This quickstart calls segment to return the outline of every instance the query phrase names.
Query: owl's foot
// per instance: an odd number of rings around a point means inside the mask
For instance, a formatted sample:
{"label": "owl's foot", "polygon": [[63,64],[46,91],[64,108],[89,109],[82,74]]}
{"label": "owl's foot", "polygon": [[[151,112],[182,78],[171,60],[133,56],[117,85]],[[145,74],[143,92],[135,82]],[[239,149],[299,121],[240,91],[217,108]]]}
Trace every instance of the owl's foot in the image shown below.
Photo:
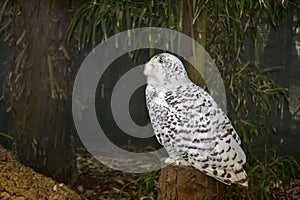
{"label": "owl's foot", "polygon": [[165,163],[168,164],[173,164],[177,161],[176,160],[169,157],[165,159]]}
{"label": "owl's foot", "polygon": [[171,164],[185,166],[190,166],[190,164],[186,161],[172,158],[168,157],[170,158],[166,158],[165,161],[166,164]]}

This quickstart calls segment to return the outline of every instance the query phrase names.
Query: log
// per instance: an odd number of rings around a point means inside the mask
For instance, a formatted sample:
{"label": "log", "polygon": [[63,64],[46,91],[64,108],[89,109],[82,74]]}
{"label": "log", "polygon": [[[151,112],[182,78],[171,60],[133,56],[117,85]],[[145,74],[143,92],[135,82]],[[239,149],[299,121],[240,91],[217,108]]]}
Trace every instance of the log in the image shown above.
{"label": "log", "polygon": [[159,187],[158,200],[194,200],[192,199],[199,200],[221,200],[225,199],[226,190],[226,185],[218,181],[211,177],[206,175],[195,168],[182,166],[169,165],[166,167],[162,168],[160,177],[159,182]]}

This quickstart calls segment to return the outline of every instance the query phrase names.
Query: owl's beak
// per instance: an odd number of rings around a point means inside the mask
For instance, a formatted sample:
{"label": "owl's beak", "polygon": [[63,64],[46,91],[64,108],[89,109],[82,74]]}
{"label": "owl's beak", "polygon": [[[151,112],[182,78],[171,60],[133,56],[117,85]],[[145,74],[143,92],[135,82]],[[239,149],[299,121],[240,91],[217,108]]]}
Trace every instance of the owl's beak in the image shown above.
{"label": "owl's beak", "polygon": [[152,64],[151,66],[150,62],[149,62],[145,64],[144,71],[143,72],[145,76],[149,76],[151,74],[152,68]]}

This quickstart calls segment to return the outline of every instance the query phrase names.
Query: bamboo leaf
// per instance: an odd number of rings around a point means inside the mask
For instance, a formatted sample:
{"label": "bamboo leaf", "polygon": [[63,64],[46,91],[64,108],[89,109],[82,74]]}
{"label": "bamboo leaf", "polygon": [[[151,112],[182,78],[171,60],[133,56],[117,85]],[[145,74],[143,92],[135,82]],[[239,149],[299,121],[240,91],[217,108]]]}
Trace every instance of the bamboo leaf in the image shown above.
{"label": "bamboo leaf", "polygon": [[84,20],[84,16],[82,16],[79,22],[78,35],[78,48],[80,51],[82,44],[82,36],[83,28]]}
{"label": "bamboo leaf", "polygon": [[238,31],[234,22],[232,23],[233,33],[234,45],[234,49],[238,50],[237,49],[237,45]]}
{"label": "bamboo leaf", "polygon": [[197,0],[193,0],[192,4],[193,12],[195,12],[196,8],[196,6]]}
{"label": "bamboo leaf", "polygon": [[88,43],[89,41],[91,30],[91,25],[92,24],[88,23],[85,28],[83,35],[83,39],[82,48],[84,48],[85,43]]}
{"label": "bamboo leaf", "polygon": [[115,18],[116,20],[116,24],[115,22],[116,26],[116,30],[120,31],[118,30],[120,30],[120,26],[121,22],[120,24],[121,18],[122,20],[121,13],[120,2],[118,1],[116,1],[115,17],[117,18]]}
{"label": "bamboo leaf", "polygon": [[264,73],[275,71],[284,69],[280,66],[275,66],[273,67],[269,67],[261,69],[261,72]]}
{"label": "bamboo leaf", "polygon": [[214,11],[217,19],[219,16],[220,11],[220,7],[219,4],[220,6],[220,1],[216,0],[214,0]]}
{"label": "bamboo leaf", "polygon": [[88,5],[88,3],[83,4],[80,8],[79,6],[78,10],[75,13],[69,24],[68,28],[67,29],[68,34],[67,38],[68,42],[71,40],[71,36],[72,37],[79,20],[84,16],[84,12],[86,8]]}
{"label": "bamboo leaf", "polygon": [[147,10],[147,8],[144,3],[143,6],[140,10],[139,16],[138,27],[142,27],[141,26],[143,19],[144,16]]}
{"label": "bamboo leaf", "polygon": [[101,16],[104,11],[107,10],[108,0],[103,0],[101,6],[101,8],[98,14]]}
{"label": "bamboo leaf", "polygon": [[105,40],[107,40],[107,30],[104,20],[99,21],[101,22],[101,27],[104,37]]}
{"label": "bamboo leaf", "polygon": [[129,4],[127,1],[125,5],[125,10],[126,24],[128,30],[131,29],[131,25],[130,12]]}
{"label": "bamboo leaf", "polygon": [[244,8],[245,4],[244,0],[241,0],[239,6],[240,4],[240,13],[239,17],[241,18],[244,12]]}
{"label": "bamboo leaf", "polygon": [[94,48],[96,45],[96,41],[97,27],[97,20],[94,16],[93,20],[92,33],[91,41],[92,39],[92,47]]}

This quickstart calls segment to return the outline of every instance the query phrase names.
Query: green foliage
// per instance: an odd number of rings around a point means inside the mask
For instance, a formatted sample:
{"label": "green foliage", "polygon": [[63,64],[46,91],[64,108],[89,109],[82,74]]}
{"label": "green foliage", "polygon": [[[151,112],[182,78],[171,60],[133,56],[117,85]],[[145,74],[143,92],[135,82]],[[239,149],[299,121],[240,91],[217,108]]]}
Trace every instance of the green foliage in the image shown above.
{"label": "green foliage", "polygon": [[[182,16],[178,16],[182,7],[180,6],[184,0],[175,0],[155,1],[151,0],[141,1],[142,0],[133,1],[129,0],[125,1],[91,0],[83,3],[75,13],[68,27],[68,40],[70,41],[77,26],[77,32],[78,48],[83,47],[85,43],[92,43],[94,48],[96,43],[103,39],[107,39],[108,35],[114,34],[126,30],[145,26],[164,27],[174,29],[178,28]],[[257,25],[262,19],[267,18],[271,26],[275,26],[280,22],[285,19],[291,7],[295,7],[299,8],[299,0],[293,1],[276,1],[270,0],[266,1],[254,0],[216,0],[212,1],[198,0],[188,0],[187,3],[191,8],[192,6],[190,20],[192,25],[194,25],[205,9],[210,14],[207,20],[211,20],[218,25],[223,24],[230,35],[226,36],[232,37],[235,49],[242,45],[246,33],[250,30],[254,41],[257,37]]]}
{"label": "green foliage", "polygon": [[123,198],[123,194],[126,189],[126,187],[133,186],[136,188],[137,194],[133,195],[136,196],[138,200],[139,199],[143,196],[157,196],[157,183],[159,176],[159,169],[158,171],[148,172],[150,173],[141,174],[136,180],[124,185],[120,191],[119,195],[119,199]]}
{"label": "green foliage", "polygon": [[287,196],[283,199],[293,199],[288,192],[289,187],[291,184],[292,178],[298,175],[300,171],[299,165],[293,158],[289,157],[277,157],[274,151],[267,151],[266,157],[263,161],[257,162],[251,166],[247,166],[248,170],[249,184],[249,188],[247,189],[233,186],[228,188],[228,199],[278,199],[279,194]]}
{"label": "green foliage", "polygon": [[[269,78],[269,74],[281,68],[261,66],[255,61],[244,61],[241,55],[246,39],[252,39],[253,44],[257,46],[257,40],[261,25],[274,29],[289,16],[292,9],[300,16],[300,1],[276,0],[214,0],[210,1],[204,0],[175,0],[155,1],[151,0],[141,1],[133,1],[129,0],[123,1],[109,1],[105,0],[99,1],[94,0],[85,2],[75,13],[68,29],[68,41],[75,35],[77,38],[79,50],[87,43],[92,44],[92,47],[113,34],[126,30],[145,26],[164,27],[189,33],[197,42],[206,37],[206,42],[201,41],[219,68],[225,82],[228,96],[228,101],[231,108],[229,115],[236,129],[243,141],[243,145],[248,158],[248,171],[250,190],[244,191],[234,186],[230,188],[232,196],[238,192],[248,199],[259,199],[269,198],[272,185],[280,182],[280,187],[285,188],[289,185],[289,180],[299,173],[299,165],[292,157],[278,158],[272,145],[272,128],[268,121],[274,103],[280,104],[280,99],[284,99],[287,90],[278,86]],[[149,176],[141,176],[137,181],[138,191],[149,191],[154,185],[155,178],[150,172]],[[258,146],[253,142],[255,137],[264,151],[264,156],[261,161],[253,153],[253,147]],[[182,13],[189,12],[188,20],[190,24],[190,30],[183,30],[183,23],[187,22]]]}
{"label": "green foliage", "polygon": [[115,34],[125,30],[146,26],[174,27],[175,25],[174,11],[172,7],[171,1],[166,1],[164,2],[148,0],[144,1],[113,1],[104,0],[100,1],[90,1],[84,2],[80,8],[75,13],[68,27],[68,40],[70,41],[77,27],[77,34],[78,48],[81,49],[87,43],[92,43],[92,47],[95,47],[96,43],[102,41],[103,39],[107,39],[108,35]]}
{"label": "green foliage", "polygon": [[231,120],[243,140],[244,148],[248,154],[248,161],[254,157],[251,150],[253,146],[253,137],[261,138],[260,139],[262,143],[266,144],[269,138],[267,137],[272,133],[269,131],[271,127],[268,120],[272,110],[272,105],[274,101],[280,102],[281,96],[287,92],[286,88],[277,87],[272,80],[268,77],[268,73],[281,68],[279,67],[272,67],[260,69],[258,65],[248,62],[246,63],[234,63],[234,66],[223,68],[225,77],[228,81],[228,102],[230,102],[231,110]]}

